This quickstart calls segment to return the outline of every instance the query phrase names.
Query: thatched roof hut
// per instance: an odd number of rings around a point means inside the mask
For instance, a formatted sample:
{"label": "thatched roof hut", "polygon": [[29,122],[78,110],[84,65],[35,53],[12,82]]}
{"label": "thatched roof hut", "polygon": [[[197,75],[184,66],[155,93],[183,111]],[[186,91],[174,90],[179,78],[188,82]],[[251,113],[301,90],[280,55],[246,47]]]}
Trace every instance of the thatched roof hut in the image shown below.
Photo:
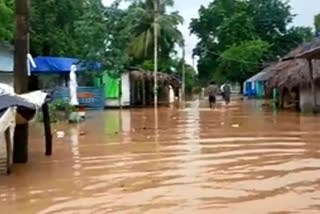
{"label": "thatched roof hut", "polygon": [[[309,70],[308,60],[302,59],[303,55],[313,50],[318,50],[320,47],[320,38],[314,38],[311,42],[305,43],[293,50],[287,55],[278,63],[270,68],[276,72],[274,74],[267,83],[267,88],[270,89],[274,88],[283,89],[283,88],[292,89],[295,87],[306,85],[310,85],[311,81]],[[313,68],[314,66],[313,76],[316,81],[320,80],[320,60],[313,60]]]}
{"label": "thatched roof hut", "polygon": [[[309,72],[308,63],[306,60],[300,59],[293,59],[295,60],[284,61],[279,63],[272,68],[275,72],[274,74],[268,82],[267,86],[270,90],[270,88],[275,88],[282,89],[285,87],[290,90],[296,87],[300,86],[309,85],[311,82],[311,80]],[[319,81],[320,77],[320,61],[317,60],[313,62],[314,68],[314,79]]]}
{"label": "thatched roof hut", "polygon": [[[130,68],[126,71],[129,75],[130,87],[130,99],[132,105],[147,105],[153,103],[154,89],[154,72],[145,70],[138,68]],[[174,76],[166,73],[158,72],[158,86],[159,90],[158,92],[159,102],[163,100],[167,103],[168,94],[171,87],[174,91],[177,96],[178,96],[181,85],[181,81]]]}
{"label": "thatched roof hut", "polygon": [[[181,85],[181,81],[179,79],[172,75],[166,73],[160,72],[158,72],[158,84],[161,85],[170,85],[174,88],[178,89]],[[128,72],[130,72],[130,76],[136,80],[140,80],[153,81],[154,77],[154,75],[153,71],[149,71],[138,68],[130,68],[129,67]]]}

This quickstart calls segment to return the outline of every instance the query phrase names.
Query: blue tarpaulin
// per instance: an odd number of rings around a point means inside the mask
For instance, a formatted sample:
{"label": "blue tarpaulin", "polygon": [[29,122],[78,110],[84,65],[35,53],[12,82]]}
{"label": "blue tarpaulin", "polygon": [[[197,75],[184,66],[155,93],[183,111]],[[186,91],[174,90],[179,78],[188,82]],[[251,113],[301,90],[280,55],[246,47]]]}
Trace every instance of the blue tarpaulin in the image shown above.
{"label": "blue tarpaulin", "polygon": [[96,62],[86,62],[82,61],[79,59],[75,58],[55,57],[49,57],[39,56],[34,59],[36,66],[35,68],[31,66],[32,70],[31,68],[32,73],[43,73],[50,74],[57,73],[55,74],[64,73],[68,73],[70,72],[70,68],[73,64],[77,65],[77,70],[79,71],[92,70],[97,70],[100,68],[100,64]]}

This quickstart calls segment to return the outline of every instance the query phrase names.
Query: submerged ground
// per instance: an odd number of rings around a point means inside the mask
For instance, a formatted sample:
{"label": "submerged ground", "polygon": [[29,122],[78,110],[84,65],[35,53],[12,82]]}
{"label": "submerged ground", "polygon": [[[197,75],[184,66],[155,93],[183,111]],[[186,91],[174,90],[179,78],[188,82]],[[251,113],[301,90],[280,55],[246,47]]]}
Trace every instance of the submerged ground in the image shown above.
{"label": "submerged ground", "polygon": [[30,162],[26,165],[15,166],[10,177],[0,177],[0,201],[1,213],[52,214],[90,213],[143,214],[213,214],[320,214],[320,156],[319,131],[320,117],[303,115],[293,112],[284,112],[276,113],[254,101],[235,102],[227,108],[222,106],[213,111],[197,100],[183,106],[161,107],[156,114],[153,108],[125,110],[108,110],[104,112],[90,112],[87,121],[81,125],[55,124],[54,131],[64,131],[67,136],[54,140],[54,155],[49,158],[45,157],[43,151],[42,125],[33,125],[31,129]]}

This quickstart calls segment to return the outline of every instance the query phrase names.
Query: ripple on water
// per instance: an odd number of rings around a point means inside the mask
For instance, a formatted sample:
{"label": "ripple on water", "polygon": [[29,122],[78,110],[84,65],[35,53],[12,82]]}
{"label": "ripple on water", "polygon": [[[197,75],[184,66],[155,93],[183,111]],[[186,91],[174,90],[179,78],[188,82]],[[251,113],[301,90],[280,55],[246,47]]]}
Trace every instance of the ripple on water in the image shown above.
{"label": "ripple on water", "polygon": [[[306,117],[293,113],[282,113],[274,114],[269,111],[259,110],[249,103],[236,102],[229,107],[220,107],[213,111],[202,107],[201,103],[195,101],[188,104],[188,108],[181,110],[173,108],[159,108],[158,113],[159,122],[155,123],[153,109],[111,110],[104,112],[91,112],[86,123],[76,126],[61,123],[57,125],[56,130],[65,130],[67,136],[57,142],[53,158],[42,157],[42,137],[37,126],[31,127],[32,133],[30,163],[24,166],[15,166],[13,174],[9,177],[0,178],[0,205],[4,213],[36,213],[40,214],[91,213],[110,213],[129,214],[133,213],[160,214],[166,213],[185,214],[210,214],[214,213],[225,214],[311,214],[320,212],[320,161],[318,141],[319,137],[318,126],[320,119],[316,117]],[[79,136],[82,130],[86,131],[86,136]]]}

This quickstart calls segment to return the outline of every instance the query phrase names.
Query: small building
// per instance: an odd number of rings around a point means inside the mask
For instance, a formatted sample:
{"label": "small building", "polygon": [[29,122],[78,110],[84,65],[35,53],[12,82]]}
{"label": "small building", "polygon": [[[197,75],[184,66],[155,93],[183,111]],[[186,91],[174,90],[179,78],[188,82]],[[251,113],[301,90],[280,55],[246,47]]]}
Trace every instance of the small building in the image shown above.
{"label": "small building", "polygon": [[[56,57],[39,56],[34,59],[36,66],[32,68],[31,73],[35,83],[39,84],[38,88],[43,89],[54,89],[53,98],[57,100],[63,100],[67,102],[70,100],[70,91],[68,85],[69,79],[70,69],[72,65],[77,65],[77,72],[78,79],[88,70],[92,71],[96,71],[100,69],[100,64],[95,62],[86,62],[76,58]],[[94,87],[89,87],[84,84],[77,88],[77,94],[80,105],[85,107],[89,109],[104,109],[104,96],[102,88]]]}
{"label": "small building", "polygon": [[95,62],[87,62],[77,58],[67,57],[63,57],[41,56],[37,56],[34,60],[36,67],[31,67],[31,79],[33,77],[37,79],[37,83],[39,84],[39,88],[44,89],[52,88],[57,86],[64,87],[68,86],[69,79],[70,69],[72,65],[77,65],[77,70],[78,78],[86,71],[90,70],[91,71],[96,71],[100,69],[100,64]]}
{"label": "small building", "polygon": [[[320,48],[320,38],[314,38],[311,42],[305,43],[296,48],[283,58],[281,62],[277,63],[272,69],[275,73],[267,83],[269,91],[275,89],[278,93],[280,107],[285,108],[295,108],[303,112],[312,112],[315,108],[320,106],[320,60],[312,55],[313,57],[306,61],[306,54],[313,50]],[[310,70],[310,66],[314,69]]]}
{"label": "small building", "polygon": [[271,78],[273,74],[272,65],[259,72],[250,78],[246,81],[245,82],[243,86],[243,95],[249,97],[253,97],[262,98],[266,96],[266,92],[265,87],[266,82]]}
{"label": "small building", "polygon": [[13,86],[14,80],[13,74],[14,68],[14,47],[8,44],[0,44],[0,83],[9,84],[7,85]]}
{"label": "small building", "polygon": [[[104,74],[102,80],[105,90],[105,107],[117,107],[144,106],[153,104],[154,96],[153,87],[154,81],[153,72],[140,69],[136,68],[131,68],[122,74],[121,77],[122,78],[114,77],[107,73]],[[166,73],[158,72],[158,83],[159,89],[158,93],[159,103],[162,104],[167,104],[173,101],[172,97],[178,97],[180,85],[180,81],[175,77]]]}
{"label": "small building", "polygon": [[113,76],[107,72],[103,74],[102,80],[102,84],[104,89],[105,101],[105,107],[113,108],[114,107],[129,107],[130,105],[130,77],[129,73],[126,73],[122,74],[120,78]]}

